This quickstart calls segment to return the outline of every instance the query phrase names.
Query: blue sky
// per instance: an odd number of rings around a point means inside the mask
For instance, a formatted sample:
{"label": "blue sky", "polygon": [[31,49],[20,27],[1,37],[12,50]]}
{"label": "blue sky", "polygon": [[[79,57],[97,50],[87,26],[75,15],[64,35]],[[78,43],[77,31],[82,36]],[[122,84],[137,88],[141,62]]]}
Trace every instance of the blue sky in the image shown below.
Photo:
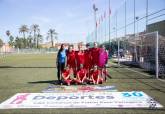
{"label": "blue sky", "polygon": [[[43,34],[45,38],[47,33],[48,29],[52,28],[57,30],[56,31],[59,33],[58,38],[58,42],[78,42],[82,41],[84,42],[86,41],[86,37],[88,33],[92,32],[94,28],[94,24],[93,19],[94,21],[92,6],[93,3],[95,3],[99,10],[97,15],[99,16],[104,13],[105,9],[107,12],[108,8],[108,0],[0,0],[0,37],[1,38],[6,42],[8,41],[8,38],[5,33],[6,30],[10,30],[14,37],[15,36],[20,35],[18,31],[18,29],[21,25],[25,24],[29,26],[33,24],[40,24],[41,34]],[[165,0],[148,0],[154,2],[150,4],[151,9],[158,9],[164,7],[165,7]],[[120,7],[120,6],[124,0],[111,0],[111,4],[112,16],[116,9]],[[139,5],[139,14],[140,12],[144,13],[144,11],[140,9],[141,5]],[[136,0],[139,1],[143,1],[144,3],[144,0]],[[121,22],[123,21],[122,19]]]}

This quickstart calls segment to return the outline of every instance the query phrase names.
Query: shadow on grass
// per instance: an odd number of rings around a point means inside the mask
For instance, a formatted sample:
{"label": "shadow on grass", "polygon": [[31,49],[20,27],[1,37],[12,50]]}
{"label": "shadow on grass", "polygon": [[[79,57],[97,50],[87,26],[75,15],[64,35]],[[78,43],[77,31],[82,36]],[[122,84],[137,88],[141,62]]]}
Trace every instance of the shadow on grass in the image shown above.
{"label": "shadow on grass", "polygon": [[55,67],[51,67],[47,66],[49,67],[39,66],[0,66],[0,68],[5,68],[3,69],[8,68],[57,68]]}
{"label": "shadow on grass", "polygon": [[[165,91],[159,88],[154,86],[150,83],[145,82],[144,80],[139,80],[142,78],[137,79],[139,78],[135,78],[133,77],[136,81],[145,85],[152,88],[153,89],[154,89],[160,92],[165,93]],[[124,74],[124,76],[130,79],[132,79],[132,78],[129,73],[128,74]],[[115,69],[116,71],[117,72],[121,74],[124,73],[119,70]],[[151,76],[150,78],[152,78]]]}
{"label": "shadow on grass", "polygon": [[[134,62],[127,61],[123,61],[119,63],[123,65],[124,65],[130,68],[140,68],[141,70],[141,68],[138,63]],[[112,63],[119,64],[117,63],[119,62],[115,61]]]}
{"label": "shadow on grass", "polygon": [[49,84],[60,85],[59,81],[57,80],[47,80],[45,81],[38,81],[32,82],[28,82],[28,84],[41,84],[45,83]]}
{"label": "shadow on grass", "polygon": [[[155,71],[151,71],[145,70],[145,69],[140,67],[138,63],[128,62],[129,61],[124,61],[119,63],[122,65],[123,65],[125,66],[120,66],[120,68],[136,68],[141,69],[140,73],[141,72],[142,72],[146,73],[150,75],[155,75]],[[113,68],[119,68],[117,65],[115,65],[113,66],[111,67]],[[117,62],[113,62],[116,63],[117,64]]]}
{"label": "shadow on grass", "polygon": [[112,79],[120,79],[124,80],[137,79],[153,79],[153,77],[114,77],[113,75]]}

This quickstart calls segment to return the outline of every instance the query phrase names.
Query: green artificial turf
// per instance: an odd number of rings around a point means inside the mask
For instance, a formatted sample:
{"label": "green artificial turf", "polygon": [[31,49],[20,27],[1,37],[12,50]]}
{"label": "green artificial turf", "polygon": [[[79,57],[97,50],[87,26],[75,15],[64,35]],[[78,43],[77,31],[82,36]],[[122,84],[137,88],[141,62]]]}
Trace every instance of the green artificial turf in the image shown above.
{"label": "green artificial turf", "polygon": [[[53,82],[57,79],[56,72],[55,61],[56,55],[54,54],[20,54],[18,55],[13,55],[1,56],[0,59],[0,102],[2,102],[17,93],[29,92],[30,93],[41,92],[44,88],[48,87],[49,84]],[[108,79],[108,81],[103,85],[115,85],[119,92],[120,91],[142,91],[146,93],[165,106],[165,82],[163,82],[153,78],[153,75],[151,75],[138,68],[134,68],[122,65],[119,69],[114,63],[110,63],[112,67],[108,68],[108,70],[113,79]],[[69,114],[92,114],[90,113],[97,114],[152,114],[165,114],[165,108],[161,109],[152,110],[150,109],[118,109],[98,108],[94,108],[90,109],[14,109],[0,110],[0,114],[62,114],[60,113]],[[131,71],[134,70],[136,71]]]}

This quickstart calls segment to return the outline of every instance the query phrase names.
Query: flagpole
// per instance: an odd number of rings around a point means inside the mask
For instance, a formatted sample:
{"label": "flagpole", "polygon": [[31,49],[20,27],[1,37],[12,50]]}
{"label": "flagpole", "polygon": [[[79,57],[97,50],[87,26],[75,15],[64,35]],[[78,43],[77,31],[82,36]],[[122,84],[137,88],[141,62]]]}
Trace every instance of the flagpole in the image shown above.
{"label": "flagpole", "polygon": [[127,30],[127,10],[126,12],[127,8],[126,6],[127,4],[125,0],[125,2],[125,36],[126,38]]}
{"label": "flagpole", "polygon": [[106,12],[104,13],[105,25],[105,43],[106,41]]}
{"label": "flagpole", "polygon": [[96,18],[96,10],[94,10],[94,14],[95,22],[95,40],[97,43],[97,31]]}
{"label": "flagpole", "polygon": [[101,43],[105,42],[104,41],[104,34],[103,31],[104,33],[103,29],[104,25],[103,27],[103,16],[101,14],[101,40],[102,38]]}
{"label": "flagpole", "polygon": [[95,25],[94,23],[95,29],[95,42],[97,42],[97,29],[96,16],[96,11],[98,11],[98,7],[97,9],[94,3],[93,5],[94,15],[94,19]]}
{"label": "flagpole", "polygon": [[110,23],[111,25],[110,21],[111,23],[110,16],[110,0],[109,1],[109,55],[110,53],[111,42],[110,39],[111,41],[110,36],[111,38],[110,34],[111,30],[110,32]]}

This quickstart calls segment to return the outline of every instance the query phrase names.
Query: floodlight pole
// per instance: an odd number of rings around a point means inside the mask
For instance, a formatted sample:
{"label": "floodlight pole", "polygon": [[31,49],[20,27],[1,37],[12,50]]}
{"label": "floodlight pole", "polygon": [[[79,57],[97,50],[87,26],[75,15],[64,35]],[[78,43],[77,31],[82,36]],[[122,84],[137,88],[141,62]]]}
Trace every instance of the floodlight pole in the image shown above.
{"label": "floodlight pole", "polygon": [[159,56],[158,58],[159,49],[158,51],[159,45],[158,47],[159,43],[159,39],[158,30],[156,33],[156,54],[155,52],[156,56],[156,77],[158,80],[159,76],[158,78],[159,74]]}
{"label": "floodlight pole", "polygon": [[119,56],[120,52],[119,54],[120,46],[120,40],[121,39],[117,38],[117,20],[118,16],[117,18],[118,12],[117,10],[116,13],[116,37],[118,48],[118,57],[117,55],[118,59],[118,65],[120,68],[120,54]]}
{"label": "floodlight pole", "polygon": [[147,31],[148,19],[148,0],[146,0],[146,33]]}
{"label": "floodlight pole", "polygon": [[[125,1],[125,39],[126,41],[127,28],[127,5],[126,0]],[[124,51],[126,51],[126,43],[124,42],[125,47],[124,45]]]}
{"label": "floodlight pole", "polygon": [[[139,39],[139,34],[138,25],[139,17],[137,15],[136,19],[137,25],[137,34],[136,36],[139,40],[140,38]],[[137,56],[137,60],[140,61],[141,54],[141,50],[139,53],[140,54],[139,57],[140,55],[139,60]],[[137,54],[137,49],[136,52]]]}
{"label": "floodlight pole", "polygon": [[136,5],[135,0],[134,1],[134,34],[135,44],[134,49],[135,57],[135,61],[133,62],[137,62],[137,53],[136,40],[135,30],[136,26],[135,24],[136,20],[136,7],[135,3]]}
{"label": "floodlight pole", "polygon": [[94,19],[95,25],[94,23],[95,33],[95,42],[97,42],[97,26],[96,15],[96,11],[98,11],[98,7],[97,9],[94,3],[93,5],[94,15]]}
{"label": "floodlight pole", "polygon": [[126,0],[125,1],[125,36],[126,38],[127,31],[126,26],[127,28],[127,19],[126,15],[127,17],[127,13],[126,10],[127,10],[126,7],[127,9],[126,5],[126,3],[127,5]]}

